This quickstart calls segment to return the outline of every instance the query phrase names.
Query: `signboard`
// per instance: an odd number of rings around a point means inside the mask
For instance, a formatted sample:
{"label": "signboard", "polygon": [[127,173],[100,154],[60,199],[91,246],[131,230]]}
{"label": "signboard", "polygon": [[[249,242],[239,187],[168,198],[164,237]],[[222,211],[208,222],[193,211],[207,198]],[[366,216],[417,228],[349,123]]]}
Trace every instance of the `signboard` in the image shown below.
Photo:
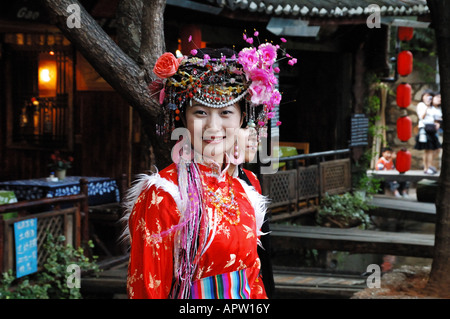
{"label": "signboard", "polygon": [[16,260],[16,277],[18,278],[32,273],[37,272],[37,218],[30,219],[24,220],[14,223],[14,229]]}
{"label": "signboard", "polygon": [[363,146],[367,146],[368,144],[368,133],[369,121],[366,115],[364,114],[353,114],[351,118],[351,136],[350,147]]}

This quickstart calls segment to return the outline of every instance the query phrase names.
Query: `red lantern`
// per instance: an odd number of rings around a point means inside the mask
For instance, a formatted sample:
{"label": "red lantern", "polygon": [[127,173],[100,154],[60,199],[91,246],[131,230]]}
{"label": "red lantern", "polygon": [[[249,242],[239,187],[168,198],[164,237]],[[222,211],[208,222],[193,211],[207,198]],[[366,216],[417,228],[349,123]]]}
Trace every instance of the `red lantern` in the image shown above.
{"label": "red lantern", "polygon": [[398,39],[401,41],[407,41],[411,40],[413,36],[414,30],[412,27],[398,27]]}
{"label": "red lantern", "polygon": [[411,164],[411,153],[407,150],[403,148],[397,152],[396,163],[396,167],[397,171],[401,173],[405,173],[406,171],[410,170]]}
{"label": "red lantern", "polygon": [[406,108],[411,104],[411,94],[412,90],[410,85],[406,83],[402,83],[397,86],[396,94],[397,104],[399,107]]}
{"label": "red lantern", "polygon": [[409,51],[403,51],[398,54],[397,63],[397,69],[398,73],[402,76],[406,76],[410,74],[412,72],[413,66],[413,56],[411,52]]}
{"label": "red lantern", "polygon": [[397,136],[402,142],[406,142],[411,138],[412,134],[412,121],[408,116],[404,116],[397,119]]}

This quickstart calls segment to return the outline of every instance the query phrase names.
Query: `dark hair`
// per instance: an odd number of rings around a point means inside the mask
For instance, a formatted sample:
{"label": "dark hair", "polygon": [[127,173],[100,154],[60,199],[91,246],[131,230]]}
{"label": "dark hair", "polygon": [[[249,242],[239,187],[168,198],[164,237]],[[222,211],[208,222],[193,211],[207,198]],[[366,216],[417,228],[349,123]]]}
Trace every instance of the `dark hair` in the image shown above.
{"label": "dark hair", "polygon": [[426,89],[426,91],[425,89],[423,93],[422,93],[420,101],[422,102],[423,101],[423,97],[427,94],[431,95],[433,98],[435,94],[435,92],[430,89]]}
{"label": "dark hair", "polygon": [[391,151],[393,151],[391,147],[387,146],[385,148],[384,146],[381,150],[381,154],[382,154],[387,151],[393,152]]}

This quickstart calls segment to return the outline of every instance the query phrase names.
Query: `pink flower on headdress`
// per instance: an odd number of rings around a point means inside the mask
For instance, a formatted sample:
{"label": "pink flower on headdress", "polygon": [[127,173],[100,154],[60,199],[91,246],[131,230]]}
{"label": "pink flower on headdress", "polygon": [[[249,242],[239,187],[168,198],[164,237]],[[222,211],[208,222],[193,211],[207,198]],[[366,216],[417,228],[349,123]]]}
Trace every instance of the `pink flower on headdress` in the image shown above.
{"label": "pink flower on headdress", "polygon": [[270,71],[269,76],[269,82],[272,87],[274,87],[278,82],[278,80],[272,71],[271,73]]}
{"label": "pink flower on headdress", "polygon": [[251,96],[251,102],[256,105],[264,104],[265,102],[270,100],[271,92],[272,94],[270,87],[269,87],[264,83],[260,81],[253,81],[249,87],[249,89]]}
{"label": "pink flower on headdress", "polygon": [[271,98],[270,102],[271,100],[272,105],[279,105],[281,101],[281,95],[279,91],[275,89],[272,94]]}
{"label": "pink flower on headdress", "polygon": [[203,59],[204,64],[206,65],[209,61],[211,59],[209,55],[208,54],[204,54]]}
{"label": "pink flower on headdress", "polygon": [[172,53],[168,52],[167,52],[160,56],[157,61],[155,65],[153,71],[158,77],[163,79],[166,78],[170,77],[176,73],[178,69],[180,60],[175,57]]}
{"label": "pink flower on headdress", "polygon": [[258,48],[260,53],[260,55],[262,62],[266,64],[271,66],[276,60],[277,56],[277,50],[275,46],[270,43],[263,43],[265,44],[261,44]]}
{"label": "pink flower on headdress", "polygon": [[258,54],[256,50],[256,48],[245,48],[239,52],[238,57],[238,63],[240,63],[243,67],[243,68],[246,73],[254,69],[258,66],[259,61]]}
{"label": "pink flower on headdress", "polygon": [[292,66],[297,63],[297,59],[295,58],[293,58],[289,60],[288,63],[288,64]]}
{"label": "pink flower on headdress", "polygon": [[193,54],[193,56],[197,55],[198,51],[196,49],[192,49],[190,52],[192,56]]}
{"label": "pink flower on headdress", "polygon": [[270,85],[270,76],[269,72],[266,69],[256,68],[252,70],[249,73],[250,76],[252,81],[257,82],[259,81],[260,82],[267,86]]}
{"label": "pink flower on headdress", "polygon": [[283,123],[281,121],[277,121],[276,126],[279,126]]}

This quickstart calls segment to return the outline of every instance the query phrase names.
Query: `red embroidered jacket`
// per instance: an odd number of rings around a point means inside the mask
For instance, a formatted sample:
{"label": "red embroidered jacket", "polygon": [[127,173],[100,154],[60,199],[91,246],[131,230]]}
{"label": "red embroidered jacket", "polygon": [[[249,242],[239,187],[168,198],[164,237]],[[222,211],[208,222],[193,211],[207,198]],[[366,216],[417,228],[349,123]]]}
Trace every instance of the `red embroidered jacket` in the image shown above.
{"label": "red embroidered jacket", "polygon": [[[157,236],[177,224],[180,218],[177,167],[173,164],[157,174],[150,176],[142,183],[143,187],[129,216],[129,232],[131,247],[127,283],[127,289],[129,298],[137,299],[142,298],[168,298],[170,293],[174,274],[174,233],[163,236]],[[233,187],[235,200],[239,207],[239,222],[235,224],[237,220],[236,213],[224,211],[215,215],[218,220],[215,237],[209,247],[200,259],[193,281],[222,274],[235,273],[245,274],[249,289],[249,298],[266,298],[264,287],[260,274],[260,262],[257,252],[257,243],[265,209],[258,180],[253,173],[246,171],[250,181],[256,188],[248,186],[245,182],[225,172],[219,175],[213,173],[210,167],[197,163],[204,185],[218,193],[229,194],[228,187]],[[204,199],[208,208],[212,210],[218,209],[205,194]]]}

